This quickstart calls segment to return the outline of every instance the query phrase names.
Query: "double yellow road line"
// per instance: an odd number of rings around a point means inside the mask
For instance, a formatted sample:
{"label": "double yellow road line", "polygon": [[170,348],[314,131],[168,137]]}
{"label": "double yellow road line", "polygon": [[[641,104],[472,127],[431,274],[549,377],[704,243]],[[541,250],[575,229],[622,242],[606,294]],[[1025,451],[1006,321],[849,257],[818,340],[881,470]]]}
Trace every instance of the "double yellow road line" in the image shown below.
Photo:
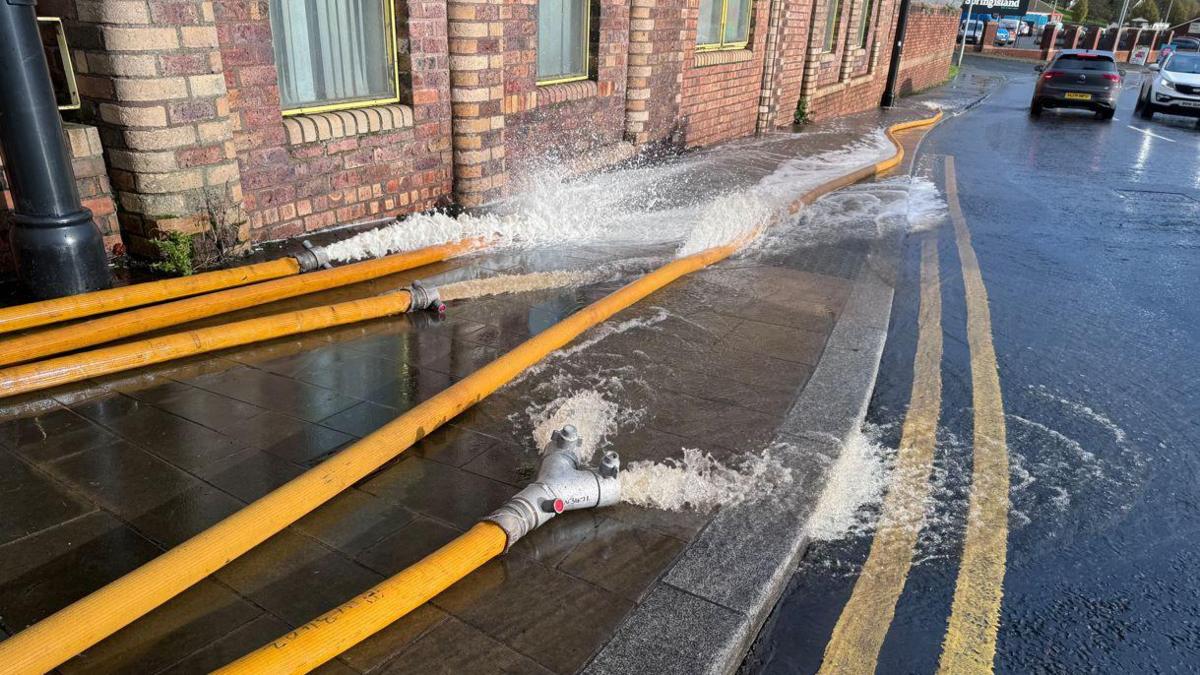
{"label": "double yellow road line", "polygon": [[[972,484],[962,558],[939,665],[939,674],[952,675],[993,672],[1006,561],[1009,475],[1004,413],[986,289],[959,200],[953,156],[945,158],[945,189],[964,281],[974,409],[974,451]],[[873,673],[909,572],[931,490],[930,482],[941,403],[942,326],[939,263],[936,237],[928,236],[922,241],[920,302],[917,345],[910,404],[903,427],[897,460],[868,557],[826,648],[820,673]]]}

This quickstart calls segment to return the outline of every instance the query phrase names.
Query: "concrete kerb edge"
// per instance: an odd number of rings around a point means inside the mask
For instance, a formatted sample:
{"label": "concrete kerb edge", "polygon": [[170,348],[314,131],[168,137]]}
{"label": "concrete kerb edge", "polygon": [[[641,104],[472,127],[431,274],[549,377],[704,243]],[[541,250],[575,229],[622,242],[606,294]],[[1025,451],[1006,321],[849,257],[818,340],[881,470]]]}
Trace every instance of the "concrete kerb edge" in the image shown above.
{"label": "concrete kerb edge", "polygon": [[[818,476],[800,475],[789,495],[771,502],[769,509],[757,504],[722,510],[682,553],[581,672],[591,675],[640,672],[673,673],[727,673],[735,671],[782,595],[809,542],[804,528],[814,500],[797,499],[809,482],[823,479],[849,435],[861,426],[875,384],[890,319],[896,256],[871,256],[887,260],[888,269],[864,264],[856,275],[847,304],[832,331],[820,361],[775,435],[794,449],[793,456],[819,454],[828,458]],[[933,117],[889,126],[887,135],[897,149],[893,157],[827,182],[797,201],[806,205],[836,189],[877,175],[903,160],[904,150],[893,134],[902,129],[933,126],[946,119],[940,111]]]}

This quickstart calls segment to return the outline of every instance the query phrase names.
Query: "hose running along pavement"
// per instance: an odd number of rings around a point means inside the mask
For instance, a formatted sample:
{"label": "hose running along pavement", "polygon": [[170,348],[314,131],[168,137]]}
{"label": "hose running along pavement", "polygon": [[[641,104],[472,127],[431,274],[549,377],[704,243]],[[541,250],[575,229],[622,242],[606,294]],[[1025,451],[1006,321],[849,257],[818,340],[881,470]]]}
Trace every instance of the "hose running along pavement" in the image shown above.
{"label": "hose running along pavement", "polygon": [[[0,643],[0,665],[14,673],[43,673],[54,668],[136,620],[287,527],[378,468],[551,353],[598,324],[681,277],[729,257],[758,232],[737,241],[674,260],[562,320],[354,444],[173,549]],[[357,621],[338,621],[333,633],[323,633],[310,658],[287,649],[274,650],[284,655],[278,667],[262,665],[260,672],[305,672],[328,660],[407,613],[419,599],[422,603],[504,550],[505,533],[497,524],[485,522],[391,580],[412,589],[384,600],[386,611],[372,612]],[[836,179],[813,190],[822,195],[843,185]],[[868,167],[870,176],[891,169],[882,163]],[[922,124],[931,126],[941,118],[940,113]],[[812,191],[801,199],[808,204]]]}
{"label": "hose running along pavement", "polygon": [[278,260],[175,278],[136,284],[4,308],[0,308],[0,333],[4,333],[176,299],[298,274],[301,270],[300,264],[294,257],[285,257]]}
{"label": "hose running along pavement", "polygon": [[47,356],[107,342],[157,329],[294,297],[377,278],[437,262],[485,248],[490,242],[486,239],[473,238],[392,255],[301,275],[277,279],[98,318],[0,341],[0,366],[22,363]]}
{"label": "hose running along pavement", "polygon": [[[401,291],[331,305],[266,316],[137,341],[0,369],[0,397],[14,396],[87,379],[195,355],[301,333],[403,313],[412,309],[414,293],[410,288]],[[415,309],[444,308],[435,296]],[[418,293],[423,296],[427,293],[423,288]]]}

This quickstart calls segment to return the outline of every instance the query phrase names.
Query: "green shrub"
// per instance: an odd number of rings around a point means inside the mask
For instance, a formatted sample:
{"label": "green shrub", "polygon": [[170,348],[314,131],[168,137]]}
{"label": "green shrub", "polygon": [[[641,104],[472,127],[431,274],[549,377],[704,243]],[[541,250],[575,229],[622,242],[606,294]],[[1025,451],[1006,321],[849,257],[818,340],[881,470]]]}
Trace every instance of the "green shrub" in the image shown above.
{"label": "green shrub", "polygon": [[802,124],[806,122],[807,118],[806,100],[800,99],[794,113],[793,124]]}
{"label": "green shrub", "polygon": [[181,232],[171,231],[161,235],[154,241],[162,260],[151,265],[155,271],[181,276],[189,276],[195,271],[193,257],[193,236]]}

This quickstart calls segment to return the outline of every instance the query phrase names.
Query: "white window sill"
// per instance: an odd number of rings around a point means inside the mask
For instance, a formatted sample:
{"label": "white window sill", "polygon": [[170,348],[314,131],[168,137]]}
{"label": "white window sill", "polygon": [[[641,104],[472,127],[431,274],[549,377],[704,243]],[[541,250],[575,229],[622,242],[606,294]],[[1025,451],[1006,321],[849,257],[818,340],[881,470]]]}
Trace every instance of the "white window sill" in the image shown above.
{"label": "white window sill", "polygon": [[285,117],[283,121],[289,144],[295,145],[405,128],[413,127],[413,113],[410,106],[393,104],[348,110],[297,115]]}

